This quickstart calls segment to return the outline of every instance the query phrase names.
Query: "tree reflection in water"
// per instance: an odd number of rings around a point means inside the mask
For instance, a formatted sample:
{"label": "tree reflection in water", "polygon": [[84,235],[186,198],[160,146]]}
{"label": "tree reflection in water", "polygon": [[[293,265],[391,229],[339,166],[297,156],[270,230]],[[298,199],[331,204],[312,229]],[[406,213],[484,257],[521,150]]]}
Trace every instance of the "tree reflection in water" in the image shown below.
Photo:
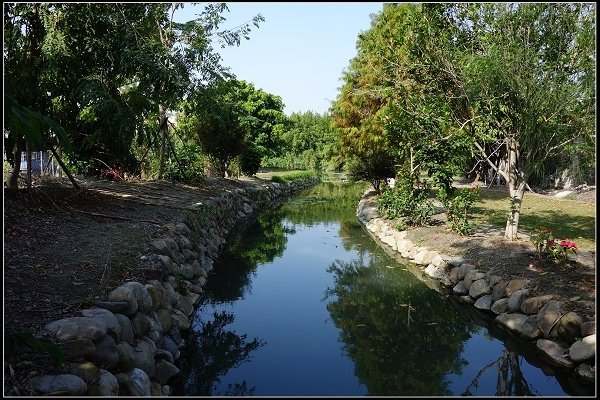
{"label": "tree reflection in water", "polygon": [[462,396],[473,396],[479,385],[479,380],[483,373],[490,368],[495,366],[498,370],[498,378],[495,396],[538,396],[540,395],[526,380],[521,368],[521,363],[518,354],[504,349],[502,356],[482,368],[478,373],[473,380],[462,394]]}
{"label": "tree reflection in water", "polygon": [[221,377],[231,369],[236,367],[249,360],[251,352],[263,346],[265,342],[255,338],[249,342],[245,334],[240,335],[224,328],[235,320],[233,314],[224,311],[219,313],[214,311],[212,321],[202,322],[202,326],[189,341],[193,341],[186,347],[187,358],[193,362],[187,375],[187,379],[184,384],[186,393],[193,393],[200,396],[246,396],[253,395],[255,388],[247,385],[246,380],[229,386],[225,393],[214,393]]}
{"label": "tree reflection in water", "polygon": [[467,362],[461,356],[463,346],[477,326],[473,322],[463,318],[457,313],[449,309],[437,292],[424,289],[422,284],[408,272],[402,272],[400,267],[386,266],[391,260],[385,258],[377,259],[360,258],[351,262],[337,261],[331,264],[328,271],[334,274],[335,285],[327,291],[328,304],[327,308],[335,325],[341,330],[340,339],[348,356],[354,361],[356,377],[367,386],[369,395],[381,396],[416,395],[452,395],[446,378],[449,373],[460,373]]}

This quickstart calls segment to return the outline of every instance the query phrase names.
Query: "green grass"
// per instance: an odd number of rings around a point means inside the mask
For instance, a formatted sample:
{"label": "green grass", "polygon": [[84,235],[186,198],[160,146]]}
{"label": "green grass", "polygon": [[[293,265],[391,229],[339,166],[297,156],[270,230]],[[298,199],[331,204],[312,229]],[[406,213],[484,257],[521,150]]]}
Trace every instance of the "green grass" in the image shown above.
{"label": "green grass", "polygon": [[[595,234],[596,216],[595,203],[591,203],[573,200],[542,196],[526,193],[522,204],[518,230],[527,233],[535,232],[538,228],[543,227],[551,229],[555,238],[564,239],[568,238],[574,240],[581,250],[595,250]],[[505,228],[509,207],[508,192],[489,191],[483,188],[480,192],[480,199],[474,205],[471,214],[475,223],[487,223],[501,228]]]}

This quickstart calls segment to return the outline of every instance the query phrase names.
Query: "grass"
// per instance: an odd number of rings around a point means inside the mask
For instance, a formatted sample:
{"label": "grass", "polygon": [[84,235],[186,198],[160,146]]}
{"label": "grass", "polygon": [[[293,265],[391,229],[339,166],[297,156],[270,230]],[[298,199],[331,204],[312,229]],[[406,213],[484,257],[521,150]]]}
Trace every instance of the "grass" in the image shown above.
{"label": "grass", "polygon": [[[549,228],[556,238],[563,239],[567,238],[575,241],[580,249],[588,251],[595,250],[595,234],[596,216],[595,203],[591,203],[561,198],[557,198],[526,193],[522,204],[518,230],[529,233],[534,232],[541,227]],[[475,223],[487,223],[501,228],[505,227],[509,208],[508,191],[500,191],[481,189],[479,201],[474,204],[471,214]]]}

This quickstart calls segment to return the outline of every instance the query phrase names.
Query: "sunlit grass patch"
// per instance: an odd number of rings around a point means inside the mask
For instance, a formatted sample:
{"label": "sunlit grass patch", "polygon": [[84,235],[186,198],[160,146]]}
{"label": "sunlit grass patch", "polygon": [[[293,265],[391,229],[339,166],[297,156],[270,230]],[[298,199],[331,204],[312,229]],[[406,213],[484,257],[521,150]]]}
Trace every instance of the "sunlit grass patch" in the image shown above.
{"label": "sunlit grass patch", "polygon": [[[533,232],[542,227],[550,228],[556,238],[568,238],[576,241],[581,250],[595,250],[595,226],[596,222],[595,211],[595,203],[585,202],[526,193],[522,203],[519,225],[519,232]],[[484,189],[480,193],[480,199],[475,202],[471,214],[475,223],[485,223],[504,228],[506,224],[509,207],[509,197],[508,192]]]}

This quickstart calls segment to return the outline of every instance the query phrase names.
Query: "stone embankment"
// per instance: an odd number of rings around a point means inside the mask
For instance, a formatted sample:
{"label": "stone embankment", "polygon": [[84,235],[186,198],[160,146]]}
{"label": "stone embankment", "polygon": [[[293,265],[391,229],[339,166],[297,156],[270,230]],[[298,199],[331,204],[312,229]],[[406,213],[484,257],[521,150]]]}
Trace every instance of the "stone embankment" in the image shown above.
{"label": "stone embankment", "polygon": [[185,347],[184,332],[190,328],[192,315],[199,301],[209,273],[230,232],[242,224],[253,214],[295,191],[315,184],[318,180],[300,180],[283,183],[268,182],[249,188],[224,192],[221,196],[195,204],[179,216],[179,220],[167,226],[167,235],[152,242],[153,253],[144,255],[140,261],[144,265],[147,282],[126,282],[114,289],[105,300],[96,302],[95,307],[80,311],[79,315],[51,322],[45,326],[44,336],[50,338],[62,348],[69,361],[61,373],[32,377],[31,383],[34,393],[42,395],[107,396],[167,396],[171,394],[169,380],[179,373],[177,361]]}
{"label": "stone embankment", "polygon": [[359,203],[357,210],[357,217],[371,235],[387,246],[387,250],[400,255],[412,263],[409,269],[432,289],[455,296],[460,302],[468,304],[478,310],[491,316],[493,322],[513,335],[530,342],[545,361],[553,367],[570,371],[573,377],[588,383],[595,383],[595,353],[596,343],[595,320],[585,321],[574,312],[561,309],[560,303],[551,295],[533,296],[529,286],[534,282],[523,279],[504,280],[498,276],[490,274],[458,259],[453,259],[447,256],[413,244],[407,237],[407,231],[398,231],[391,222],[380,216],[373,190],[368,190]]}

